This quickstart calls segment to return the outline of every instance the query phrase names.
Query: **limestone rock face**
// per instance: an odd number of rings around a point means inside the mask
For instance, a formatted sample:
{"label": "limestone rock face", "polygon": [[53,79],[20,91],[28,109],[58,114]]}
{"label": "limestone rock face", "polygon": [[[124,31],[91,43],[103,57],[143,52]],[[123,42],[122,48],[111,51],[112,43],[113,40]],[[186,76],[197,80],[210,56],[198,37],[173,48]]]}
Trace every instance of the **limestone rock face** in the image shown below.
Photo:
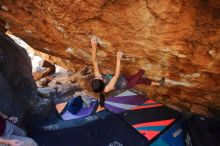
{"label": "limestone rock face", "polygon": [[147,88],[148,93],[159,95],[166,95],[171,97],[172,104],[180,104],[190,110],[192,103],[194,107],[203,107],[202,109],[208,110],[208,108],[220,108],[220,13],[220,4],[219,0],[119,0],[39,0],[0,0],[1,9],[0,12],[0,19],[7,23],[5,27],[11,31],[16,36],[20,37],[35,49],[54,56],[47,57],[47,59],[70,69],[77,69],[86,65],[91,65],[91,56],[89,38],[94,35],[99,38],[100,46],[97,54],[100,67],[103,71],[109,70],[114,72],[116,50],[122,50],[125,54],[122,72],[129,74],[135,73],[138,69],[143,68],[146,72],[148,77],[155,80],[159,80],[161,76],[166,76],[166,85],[160,88],[152,87]]}

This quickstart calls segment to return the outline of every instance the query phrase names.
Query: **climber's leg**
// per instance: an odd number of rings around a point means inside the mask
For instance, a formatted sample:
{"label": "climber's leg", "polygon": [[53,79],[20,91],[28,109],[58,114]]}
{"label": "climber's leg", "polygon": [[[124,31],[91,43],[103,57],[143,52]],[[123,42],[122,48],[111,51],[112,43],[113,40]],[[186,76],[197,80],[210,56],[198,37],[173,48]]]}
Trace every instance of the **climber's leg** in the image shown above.
{"label": "climber's leg", "polygon": [[144,75],[145,71],[143,70],[139,70],[141,71],[137,71],[139,72],[134,75],[130,77],[127,77],[128,84],[127,82],[127,88],[131,88],[135,86],[142,77]]}
{"label": "climber's leg", "polygon": [[126,78],[128,82],[127,84],[127,88],[129,88],[129,89],[133,87],[137,84],[153,85],[160,86],[164,84],[165,79],[164,77],[158,82],[153,81],[147,78],[142,78],[142,76],[143,76],[145,72],[144,70],[140,70],[138,73],[130,77],[126,77]]}

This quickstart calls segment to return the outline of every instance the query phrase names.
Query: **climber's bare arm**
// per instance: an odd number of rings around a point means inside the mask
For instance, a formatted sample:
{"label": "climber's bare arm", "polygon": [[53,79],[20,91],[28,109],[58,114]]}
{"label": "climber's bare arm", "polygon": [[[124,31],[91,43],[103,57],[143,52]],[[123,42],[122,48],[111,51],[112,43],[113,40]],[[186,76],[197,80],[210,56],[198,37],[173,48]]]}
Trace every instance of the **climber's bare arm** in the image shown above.
{"label": "climber's bare arm", "polygon": [[96,78],[100,78],[101,76],[98,66],[98,64],[96,58],[97,43],[95,38],[94,37],[91,39],[92,53],[92,60],[94,72]]}
{"label": "climber's bare arm", "polygon": [[115,89],[115,85],[120,75],[121,61],[123,54],[124,53],[119,51],[117,52],[117,56],[116,69],[115,74],[111,80],[106,86],[104,90],[104,92],[108,93],[109,92]]}

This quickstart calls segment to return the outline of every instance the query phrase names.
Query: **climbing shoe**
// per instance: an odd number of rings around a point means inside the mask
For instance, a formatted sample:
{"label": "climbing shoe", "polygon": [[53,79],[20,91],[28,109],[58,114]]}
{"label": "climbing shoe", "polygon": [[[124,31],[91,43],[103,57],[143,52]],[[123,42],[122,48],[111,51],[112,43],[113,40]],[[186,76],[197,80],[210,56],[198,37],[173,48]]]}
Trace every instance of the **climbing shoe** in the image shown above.
{"label": "climbing shoe", "polygon": [[165,82],[165,77],[162,77],[160,81],[159,82],[161,87]]}

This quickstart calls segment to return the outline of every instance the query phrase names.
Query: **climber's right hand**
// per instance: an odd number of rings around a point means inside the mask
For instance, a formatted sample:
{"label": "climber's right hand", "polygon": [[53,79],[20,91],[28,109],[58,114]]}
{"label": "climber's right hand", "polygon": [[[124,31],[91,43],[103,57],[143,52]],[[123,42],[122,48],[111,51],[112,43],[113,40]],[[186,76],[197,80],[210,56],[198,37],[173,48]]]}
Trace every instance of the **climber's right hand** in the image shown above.
{"label": "climber's right hand", "polygon": [[117,60],[121,60],[123,55],[123,52],[119,51],[117,53]]}
{"label": "climber's right hand", "polygon": [[92,37],[91,40],[91,44],[92,48],[96,48],[97,46],[97,41],[95,37]]}

